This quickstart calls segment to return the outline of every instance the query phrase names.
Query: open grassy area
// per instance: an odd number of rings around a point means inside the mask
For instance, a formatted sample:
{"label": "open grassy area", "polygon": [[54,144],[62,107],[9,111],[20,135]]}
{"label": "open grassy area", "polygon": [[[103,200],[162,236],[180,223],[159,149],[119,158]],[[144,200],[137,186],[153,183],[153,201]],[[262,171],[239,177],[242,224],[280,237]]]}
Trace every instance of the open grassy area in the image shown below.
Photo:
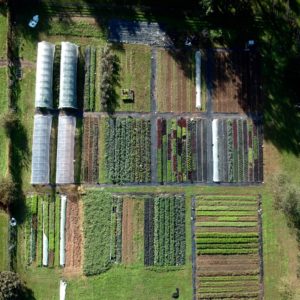
{"label": "open grassy area", "polygon": [[1,211],[0,212],[0,237],[1,235],[0,244],[0,271],[9,269],[8,268],[8,215],[5,213]]}

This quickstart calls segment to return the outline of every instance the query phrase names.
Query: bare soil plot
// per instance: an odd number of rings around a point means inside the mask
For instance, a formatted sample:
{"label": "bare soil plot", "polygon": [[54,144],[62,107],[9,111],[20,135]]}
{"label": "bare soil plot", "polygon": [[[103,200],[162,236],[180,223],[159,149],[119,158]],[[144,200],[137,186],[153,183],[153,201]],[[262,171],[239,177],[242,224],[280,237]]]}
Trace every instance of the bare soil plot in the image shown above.
{"label": "bare soil plot", "polygon": [[[170,53],[164,50],[157,50],[156,92],[157,106],[157,111],[162,112],[197,112],[196,106],[195,65],[195,52],[189,51],[183,54]],[[202,60],[201,67],[202,96],[203,110],[205,109],[206,89],[205,79],[206,57],[204,56]]]}
{"label": "bare soil plot", "polygon": [[260,59],[259,55],[256,51],[234,50],[222,50],[218,49],[213,52],[212,76],[213,84],[213,94],[212,92],[213,108],[213,112],[236,113],[259,113],[262,109],[262,95],[261,86],[260,63]]}
{"label": "bare soil plot", "polygon": [[98,157],[99,155],[98,147],[99,127],[99,119],[97,116],[93,116],[89,115],[89,116],[84,117],[84,123],[83,146],[82,169],[82,176],[83,182],[92,183],[98,183],[99,171]]}
{"label": "bare soil plot", "polygon": [[134,199],[125,197],[123,200],[123,206],[122,229],[122,262],[126,264],[139,263],[143,263],[144,241],[144,200]]}
{"label": "bare soil plot", "polygon": [[83,241],[81,217],[82,214],[80,204],[78,198],[74,196],[69,196],[68,198],[66,216],[66,258],[65,271],[74,273],[75,272],[81,272],[82,264],[82,245]]}

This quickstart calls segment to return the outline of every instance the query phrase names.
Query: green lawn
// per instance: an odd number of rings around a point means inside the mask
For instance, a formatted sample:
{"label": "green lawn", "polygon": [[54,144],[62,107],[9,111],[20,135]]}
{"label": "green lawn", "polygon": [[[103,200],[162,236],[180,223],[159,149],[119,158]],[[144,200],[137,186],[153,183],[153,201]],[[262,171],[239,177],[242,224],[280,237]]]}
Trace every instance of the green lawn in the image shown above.
{"label": "green lawn", "polygon": [[8,268],[8,215],[5,213],[1,211],[0,212],[0,258],[0,271],[9,269]]}
{"label": "green lawn", "polygon": [[7,31],[7,20],[6,15],[0,14],[0,59],[6,59],[6,49]]}
{"label": "green lawn", "polygon": [[113,299],[138,300],[171,299],[171,296],[177,287],[180,289],[180,298],[185,299],[192,299],[191,279],[190,268],[184,270],[165,272],[158,272],[147,270],[143,268],[115,267],[102,275],[84,280],[74,280],[69,282],[69,286],[67,288],[67,299],[79,300],[83,299],[88,300],[109,300]]}

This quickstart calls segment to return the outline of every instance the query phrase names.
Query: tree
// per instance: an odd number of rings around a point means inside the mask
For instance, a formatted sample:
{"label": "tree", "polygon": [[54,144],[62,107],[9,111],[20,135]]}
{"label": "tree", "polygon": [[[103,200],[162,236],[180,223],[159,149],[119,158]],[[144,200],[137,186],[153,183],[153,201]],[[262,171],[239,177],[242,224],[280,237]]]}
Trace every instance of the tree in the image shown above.
{"label": "tree", "polygon": [[4,272],[0,272],[0,299],[3,300],[15,300],[22,299],[22,295],[24,294],[24,288],[21,280],[18,274],[8,271],[2,271]]}
{"label": "tree", "polygon": [[111,47],[107,46],[102,50],[101,57],[101,81],[100,85],[101,95],[101,104],[104,111],[113,112],[115,109],[117,102],[117,95],[115,89],[116,86],[119,85],[119,61],[117,56],[112,52]]}
{"label": "tree", "polygon": [[14,203],[15,203],[18,196],[18,190],[17,185],[13,182],[11,178],[2,178],[0,182],[0,202],[1,206],[5,209],[10,209]]}
{"label": "tree", "polygon": [[10,110],[4,114],[0,121],[0,124],[4,129],[7,137],[10,137],[12,133],[13,132],[18,128],[19,124],[19,119],[15,112],[12,110]]}

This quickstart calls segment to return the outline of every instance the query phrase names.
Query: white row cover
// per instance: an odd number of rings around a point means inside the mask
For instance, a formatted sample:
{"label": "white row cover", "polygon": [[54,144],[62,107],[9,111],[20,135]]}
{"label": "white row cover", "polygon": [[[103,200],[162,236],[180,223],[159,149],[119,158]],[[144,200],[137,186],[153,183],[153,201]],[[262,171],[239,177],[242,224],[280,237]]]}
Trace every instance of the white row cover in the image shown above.
{"label": "white row cover", "polygon": [[61,195],[61,206],[60,225],[60,266],[64,266],[65,264],[65,233],[66,215],[66,211],[67,199],[65,195]]}
{"label": "white row cover", "polygon": [[69,184],[74,183],[74,151],[75,137],[76,121],[76,117],[72,116],[59,116],[58,127],[58,136],[57,149],[56,172],[56,184]]}
{"label": "white row cover", "polygon": [[60,87],[59,104],[59,108],[77,108],[77,70],[78,50],[78,46],[74,44],[67,42],[62,42],[61,53],[60,77]]}
{"label": "white row cover", "polygon": [[53,63],[54,59],[55,47],[53,44],[44,41],[38,43],[37,59],[36,70],[36,75],[35,98],[35,107],[49,108],[49,109],[53,107],[53,95],[52,91],[53,79]]}
{"label": "white row cover", "polygon": [[65,300],[66,292],[67,283],[65,281],[61,280],[60,281],[60,289],[59,296],[60,294],[59,299],[61,300]]}
{"label": "white row cover", "polygon": [[32,146],[32,165],[31,184],[49,184],[50,170],[49,164],[50,156],[50,140],[52,121],[52,115],[35,115],[34,118],[33,139]]}
{"label": "white row cover", "polygon": [[220,181],[219,174],[219,168],[218,143],[218,119],[214,119],[212,122],[212,131],[213,149],[213,180],[214,182],[218,182]]}
{"label": "white row cover", "polygon": [[48,209],[48,205],[44,202],[42,203],[43,213],[43,266],[48,266],[48,238],[46,234],[45,233],[45,217],[44,219],[45,214],[45,210]]}
{"label": "white row cover", "polygon": [[196,67],[196,108],[201,109],[201,53],[200,51],[196,51],[195,55]]}

